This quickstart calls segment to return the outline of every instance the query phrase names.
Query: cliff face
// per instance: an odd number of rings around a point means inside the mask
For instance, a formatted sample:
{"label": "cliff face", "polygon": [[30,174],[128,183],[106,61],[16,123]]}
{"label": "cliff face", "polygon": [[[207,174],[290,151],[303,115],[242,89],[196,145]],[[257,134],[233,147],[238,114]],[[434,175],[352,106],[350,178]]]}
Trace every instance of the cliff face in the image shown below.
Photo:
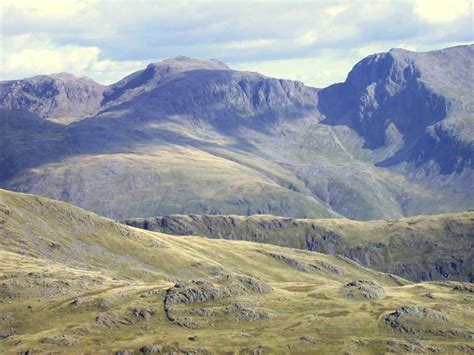
{"label": "cliff face", "polygon": [[349,258],[363,265],[380,271],[392,273],[414,281],[441,280],[461,280],[473,282],[474,274],[472,267],[474,259],[474,211],[465,213],[417,217],[392,221],[355,222],[348,220],[315,220],[284,218],[269,216],[256,216],[244,217],[236,216],[174,215],[154,218],[125,220],[126,224],[136,227],[176,235],[194,235],[215,238],[252,241],[308,250],[329,254],[338,254]]}
{"label": "cliff face", "polygon": [[370,149],[378,149],[391,144],[398,137],[398,150],[392,155],[378,162],[378,166],[391,166],[406,162],[421,166],[431,161],[437,162],[443,174],[459,172],[468,167],[472,168],[473,144],[473,108],[472,103],[474,46],[470,45],[423,53],[419,53],[396,49],[367,57],[354,66],[344,83],[333,85],[319,92],[319,109],[326,118],[325,123],[332,125],[347,125],[359,133],[365,140],[364,146]]}

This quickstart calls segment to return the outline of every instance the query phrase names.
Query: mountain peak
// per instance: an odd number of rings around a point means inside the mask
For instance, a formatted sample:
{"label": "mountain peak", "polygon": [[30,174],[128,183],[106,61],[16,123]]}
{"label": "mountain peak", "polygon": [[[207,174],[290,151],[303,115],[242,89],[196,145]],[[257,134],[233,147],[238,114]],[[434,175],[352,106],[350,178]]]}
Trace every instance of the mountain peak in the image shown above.
{"label": "mountain peak", "polygon": [[198,70],[202,69],[207,70],[227,70],[231,69],[224,63],[218,60],[214,59],[201,59],[193,58],[185,56],[178,56],[166,59],[160,62],[152,63],[147,67],[172,67],[180,71],[194,70]]}
{"label": "mountain peak", "polygon": [[231,70],[227,65],[215,59],[205,60],[192,58],[184,56],[178,56],[158,62],[151,63],[144,69],[134,73],[126,77],[110,87],[105,94],[105,98],[103,104],[107,104],[113,101],[117,103],[125,101],[137,95],[150,90],[174,78],[181,73],[197,70]]}
{"label": "mountain peak", "polygon": [[69,73],[62,72],[48,75],[39,75],[21,80],[16,80],[0,82],[0,107],[5,109],[14,110],[24,110],[32,112],[43,118],[65,123],[74,121],[88,115],[95,114],[99,106],[105,86],[102,85],[87,77],[78,77]]}

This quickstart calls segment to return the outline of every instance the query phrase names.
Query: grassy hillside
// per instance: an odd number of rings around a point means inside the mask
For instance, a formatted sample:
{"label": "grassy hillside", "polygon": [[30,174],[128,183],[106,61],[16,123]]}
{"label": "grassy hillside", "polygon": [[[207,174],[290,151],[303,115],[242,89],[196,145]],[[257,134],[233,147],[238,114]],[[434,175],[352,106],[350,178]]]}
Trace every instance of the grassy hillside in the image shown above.
{"label": "grassy hillside", "polygon": [[197,235],[215,238],[253,241],[332,254],[343,255],[373,269],[398,275],[414,281],[435,280],[462,280],[472,282],[474,278],[474,211],[448,214],[433,216],[420,216],[391,221],[384,220],[361,222],[344,219],[295,219],[270,216],[234,216],[174,215],[154,218],[125,220],[125,223],[137,227],[177,235]]}
{"label": "grassy hillside", "polygon": [[452,352],[473,350],[473,310],[472,285],[456,283],[433,283],[413,284],[398,277],[369,270],[344,258],[263,244],[192,237],[180,238],[125,226],[61,202],[0,190],[0,352],[13,353],[29,350],[61,353],[131,351],[175,351],[183,353],[343,353],[364,353],[433,351]]}

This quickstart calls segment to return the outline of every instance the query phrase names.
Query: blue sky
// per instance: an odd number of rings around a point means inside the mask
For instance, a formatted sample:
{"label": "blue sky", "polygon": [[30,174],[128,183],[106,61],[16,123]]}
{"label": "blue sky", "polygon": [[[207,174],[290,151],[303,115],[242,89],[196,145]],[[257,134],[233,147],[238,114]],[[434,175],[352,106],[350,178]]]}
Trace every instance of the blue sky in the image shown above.
{"label": "blue sky", "polygon": [[345,79],[347,73],[356,62],[367,55],[399,47],[411,50],[424,51],[473,42],[473,0],[359,0],[277,1],[173,1],[109,0],[105,1],[81,0],[1,0],[1,80],[22,78],[39,74],[62,72],[70,72],[79,76],[88,76],[102,83],[109,84],[150,63],[179,55],[201,58],[215,58],[225,62],[235,69],[257,71],[270,76],[304,81],[307,85],[322,87]]}

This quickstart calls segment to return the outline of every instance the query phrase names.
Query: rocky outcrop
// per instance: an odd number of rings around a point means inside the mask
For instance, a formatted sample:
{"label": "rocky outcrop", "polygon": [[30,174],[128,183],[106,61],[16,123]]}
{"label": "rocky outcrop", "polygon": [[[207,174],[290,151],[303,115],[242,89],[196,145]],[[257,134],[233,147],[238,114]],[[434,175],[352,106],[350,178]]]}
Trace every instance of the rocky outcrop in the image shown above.
{"label": "rocky outcrop", "polygon": [[185,283],[178,283],[173,287],[168,290],[165,299],[165,305],[174,305],[196,303],[218,300],[231,297],[231,296],[245,294],[250,292],[261,293],[267,293],[273,291],[270,286],[249,276],[224,274],[212,280],[200,279],[195,279]]}
{"label": "rocky outcrop", "polygon": [[458,331],[451,329],[448,331],[436,328],[436,325],[448,323],[450,318],[445,314],[436,310],[420,305],[402,306],[392,313],[388,314],[384,319],[385,324],[389,325],[394,330],[398,332],[414,334],[414,335],[426,332],[442,335],[448,335],[464,337],[465,333],[462,331]]}
{"label": "rocky outcrop", "polygon": [[280,254],[268,252],[262,250],[258,251],[263,254],[271,257],[279,261],[284,263],[290,267],[303,272],[310,273],[311,269],[310,265],[307,264],[302,261]]}
{"label": "rocky outcrop", "polygon": [[[201,279],[195,279],[188,282],[178,283],[167,291],[164,301],[164,309],[167,316],[170,321],[179,326],[194,329],[199,328],[199,324],[194,321],[191,317],[178,315],[176,311],[176,306],[197,303],[217,301],[244,294],[259,293],[267,293],[273,291],[270,286],[260,281],[248,276],[238,275],[222,274],[211,280]],[[251,313],[255,316],[259,316],[258,312],[247,311],[249,318]]]}
{"label": "rocky outcrop", "polygon": [[363,300],[361,299],[369,300],[380,299],[385,296],[385,292],[382,286],[375,281],[371,280],[359,279],[361,280],[356,280],[349,283],[344,286],[341,292],[342,296],[350,299],[357,300]]}
{"label": "rocky outcrop", "polygon": [[236,320],[243,321],[269,320],[271,318],[270,314],[262,310],[248,307],[239,303],[237,303],[226,307],[224,310],[224,314],[229,315],[234,315]]}

